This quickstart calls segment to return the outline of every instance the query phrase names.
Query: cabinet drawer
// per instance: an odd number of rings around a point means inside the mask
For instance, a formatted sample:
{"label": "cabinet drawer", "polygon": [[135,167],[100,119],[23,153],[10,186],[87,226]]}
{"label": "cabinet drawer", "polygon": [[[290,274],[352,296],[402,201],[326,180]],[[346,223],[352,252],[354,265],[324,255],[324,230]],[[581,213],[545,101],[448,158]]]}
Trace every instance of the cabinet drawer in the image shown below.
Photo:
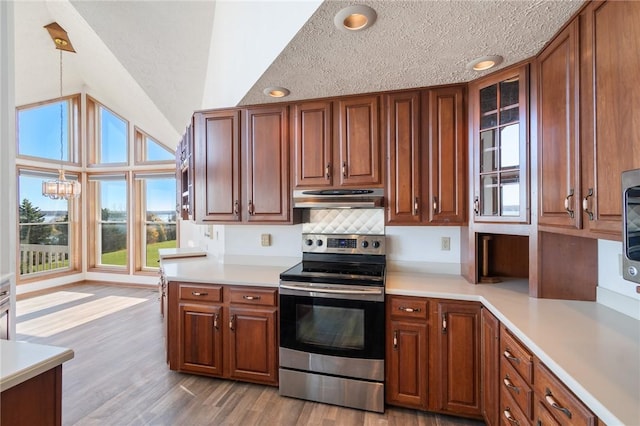
{"label": "cabinet drawer", "polygon": [[583,403],[566,388],[562,382],[553,375],[543,364],[536,360],[535,369],[535,381],[534,388],[537,400],[541,401],[544,406],[556,419],[560,424],[583,425],[596,425],[596,417]]}
{"label": "cabinet drawer", "polygon": [[180,300],[189,301],[218,302],[222,302],[222,287],[220,286],[197,285],[189,284],[180,284],[179,291]]}
{"label": "cabinet drawer", "polygon": [[553,416],[547,409],[542,401],[538,401],[535,403],[534,414],[534,419],[536,426],[562,426]]}
{"label": "cabinet drawer", "polygon": [[505,387],[502,386],[500,394],[500,424],[504,426],[527,426],[531,425],[529,418],[520,410],[516,402],[511,398],[511,394],[507,392]]}
{"label": "cabinet drawer", "polygon": [[533,383],[533,358],[531,354],[522,343],[521,343],[514,337],[503,327],[501,327],[500,347],[501,359],[505,360],[510,363],[527,383]]}
{"label": "cabinet drawer", "polygon": [[426,320],[428,317],[428,300],[416,297],[399,297],[395,296],[391,298],[389,306],[391,318],[402,318],[406,319],[410,318]]}
{"label": "cabinet drawer", "polygon": [[501,386],[506,393],[509,393],[527,418],[531,418],[532,412],[533,392],[529,384],[522,378],[505,358],[501,358],[500,367]]}
{"label": "cabinet drawer", "polygon": [[277,306],[277,289],[268,289],[249,287],[229,287],[229,297],[230,303],[235,304],[257,305],[262,306]]}

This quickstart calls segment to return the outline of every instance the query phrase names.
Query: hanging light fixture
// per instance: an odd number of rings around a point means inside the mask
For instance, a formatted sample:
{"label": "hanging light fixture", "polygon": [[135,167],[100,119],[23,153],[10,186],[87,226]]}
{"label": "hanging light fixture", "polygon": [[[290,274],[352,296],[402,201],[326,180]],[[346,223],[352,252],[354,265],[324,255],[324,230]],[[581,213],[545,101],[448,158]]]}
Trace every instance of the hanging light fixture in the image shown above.
{"label": "hanging light fixture", "polygon": [[[42,195],[55,200],[75,198],[79,196],[81,192],[81,184],[76,180],[66,180],[63,165],[63,128],[64,124],[63,119],[63,103],[61,100],[60,105],[60,167],[58,179],[46,181],[42,183]],[[55,22],[45,26],[53,40],[56,47],[59,51],[59,57],[60,71],[59,75],[60,91],[60,97],[63,97],[62,86],[63,77],[62,68],[62,52],[63,50],[75,53],[65,30]]]}

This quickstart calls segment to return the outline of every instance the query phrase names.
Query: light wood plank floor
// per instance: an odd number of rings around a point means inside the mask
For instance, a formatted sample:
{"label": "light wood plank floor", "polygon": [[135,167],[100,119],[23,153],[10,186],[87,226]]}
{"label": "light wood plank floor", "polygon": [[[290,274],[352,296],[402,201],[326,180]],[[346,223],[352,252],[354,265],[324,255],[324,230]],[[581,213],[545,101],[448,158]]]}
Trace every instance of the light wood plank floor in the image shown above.
{"label": "light wood plank floor", "polygon": [[383,415],[278,396],[277,388],[208,378],[172,372],[165,363],[164,342],[157,293],[151,289],[90,285],[82,285],[19,301],[17,305],[17,339],[72,348],[76,357],[63,365],[63,425],[323,425],[431,425],[446,426],[483,424],[475,421],[388,407]]}

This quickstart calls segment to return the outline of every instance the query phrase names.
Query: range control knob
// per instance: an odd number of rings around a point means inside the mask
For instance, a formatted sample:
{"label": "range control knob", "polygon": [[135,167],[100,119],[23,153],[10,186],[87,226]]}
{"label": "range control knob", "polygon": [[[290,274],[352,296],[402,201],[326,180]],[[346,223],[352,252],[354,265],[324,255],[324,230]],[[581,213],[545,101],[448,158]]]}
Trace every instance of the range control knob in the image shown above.
{"label": "range control knob", "polygon": [[307,246],[311,246],[313,243],[314,242],[310,239],[307,239],[306,238],[305,243]]}
{"label": "range control knob", "polygon": [[320,240],[320,239],[316,241],[317,246],[322,246],[323,244],[323,240]]}
{"label": "range control knob", "polygon": [[378,241],[374,241],[372,244],[375,249],[376,247],[376,249],[380,247],[380,242]]}
{"label": "range control knob", "polygon": [[365,240],[364,242],[363,240],[361,244],[362,248],[367,248],[369,245],[368,241]]}

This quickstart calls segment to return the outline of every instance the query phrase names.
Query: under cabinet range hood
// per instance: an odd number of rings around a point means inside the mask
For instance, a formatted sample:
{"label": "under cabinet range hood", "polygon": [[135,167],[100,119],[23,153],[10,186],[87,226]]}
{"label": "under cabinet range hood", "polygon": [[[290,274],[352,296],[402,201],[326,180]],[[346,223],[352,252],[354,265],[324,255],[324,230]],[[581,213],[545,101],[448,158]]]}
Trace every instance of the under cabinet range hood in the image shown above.
{"label": "under cabinet range hood", "polygon": [[293,193],[293,208],[320,208],[324,209],[341,208],[374,208],[383,207],[384,203],[384,188],[373,188],[369,189],[323,189],[295,190]]}

